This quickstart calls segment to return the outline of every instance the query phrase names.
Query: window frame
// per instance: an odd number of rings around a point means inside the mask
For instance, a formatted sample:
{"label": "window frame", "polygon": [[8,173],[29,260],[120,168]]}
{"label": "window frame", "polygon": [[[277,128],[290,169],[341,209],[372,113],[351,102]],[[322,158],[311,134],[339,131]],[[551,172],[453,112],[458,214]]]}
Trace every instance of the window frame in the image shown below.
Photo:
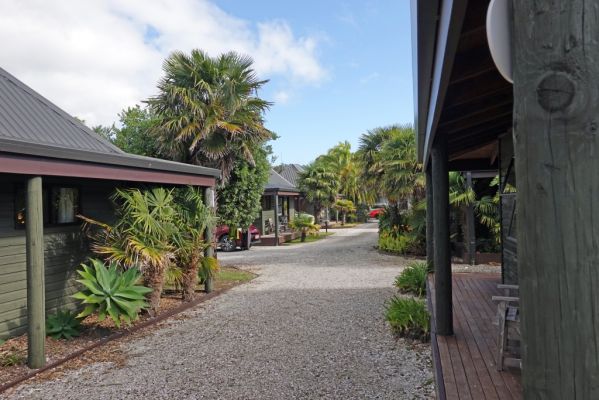
{"label": "window frame", "polygon": [[[43,200],[44,219],[43,228],[64,227],[81,225],[83,221],[76,216],[83,213],[82,204],[82,191],[80,185],[72,184],[63,184],[52,183],[50,184],[42,184],[42,191],[46,194]],[[59,189],[62,188],[66,188],[75,189],[77,192],[76,212],[74,221],[65,223],[53,223],[55,211],[52,205],[52,195],[54,189]],[[26,184],[22,183],[15,183],[13,190],[13,222],[15,229],[20,230],[26,229],[26,224],[19,224],[17,219],[18,207],[18,200],[19,192],[22,191],[24,198],[24,202],[26,205]],[[25,220],[27,218],[25,214]]]}

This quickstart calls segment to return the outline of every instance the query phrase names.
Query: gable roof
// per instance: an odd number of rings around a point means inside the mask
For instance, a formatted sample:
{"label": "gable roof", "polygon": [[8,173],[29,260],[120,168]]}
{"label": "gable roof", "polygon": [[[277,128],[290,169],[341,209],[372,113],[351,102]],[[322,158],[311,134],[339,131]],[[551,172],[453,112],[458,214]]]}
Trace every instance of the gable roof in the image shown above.
{"label": "gable roof", "polygon": [[181,184],[197,182],[213,182],[216,177],[220,176],[220,170],[130,154],[123,151],[62,110],[0,67],[0,162],[0,173],[21,173],[45,175],[89,177],[104,179],[113,179],[121,171],[120,179],[126,180]]}
{"label": "gable roof", "polygon": [[298,192],[298,189],[279,174],[275,170],[271,168],[269,178],[267,183],[265,187],[265,191],[272,192],[280,191],[293,192]]}
{"label": "gable roof", "polygon": [[111,154],[125,154],[122,150],[100,136],[78,120],[74,118],[40,95],[0,67],[0,137],[24,141],[32,143],[56,146],[77,150],[93,151]]}
{"label": "gable roof", "polygon": [[298,164],[282,164],[279,169],[280,169],[279,174],[296,188],[298,187],[299,175],[305,170],[302,166]]}

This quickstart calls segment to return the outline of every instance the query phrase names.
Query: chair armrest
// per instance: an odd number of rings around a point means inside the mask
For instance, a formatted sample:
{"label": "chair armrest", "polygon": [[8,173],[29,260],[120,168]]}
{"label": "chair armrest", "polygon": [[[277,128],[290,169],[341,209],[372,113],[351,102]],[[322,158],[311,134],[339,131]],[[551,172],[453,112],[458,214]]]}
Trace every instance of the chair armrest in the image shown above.
{"label": "chair armrest", "polygon": [[500,296],[492,296],[492,301],[496,301],[513,302],[519,302],[519,297]]}

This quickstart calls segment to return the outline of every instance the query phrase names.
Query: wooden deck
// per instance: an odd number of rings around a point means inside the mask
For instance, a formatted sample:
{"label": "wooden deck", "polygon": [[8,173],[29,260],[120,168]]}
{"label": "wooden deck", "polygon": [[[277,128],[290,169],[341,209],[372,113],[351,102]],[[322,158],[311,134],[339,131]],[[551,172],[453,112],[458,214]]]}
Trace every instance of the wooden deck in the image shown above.
{"label": "wooden deck", "polygon": [[[497,308],[490,298],[494,295],[502,295],[496,286],[500,281],[499,274],[453,273],[453,304],[454,336],[448,337],[434,335],[434,320],[433,318],[432,335],[433,359],[438,399],[522,399],[520,370],[508,370],[500,372],[496,370],[497,328],[494,324]],[[434,277],[429,278],[429,307],[434,306]]]}

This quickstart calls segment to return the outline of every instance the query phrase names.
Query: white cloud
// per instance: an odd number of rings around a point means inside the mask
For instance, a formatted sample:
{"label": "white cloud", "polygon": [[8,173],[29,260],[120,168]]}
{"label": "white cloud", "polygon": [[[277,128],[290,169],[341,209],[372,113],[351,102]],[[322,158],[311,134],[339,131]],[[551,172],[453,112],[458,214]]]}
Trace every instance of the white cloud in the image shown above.
{"label": "white cloud", "polygon": [[380,76],[381,75],[377,72],[374,72],[370,74],[361,78],[360,80],[360,84],[364,85],[372,81],[377,80]]}
{"label": "white cloud", "polygon": [[275,104],[286,104],[289,100],[291,96],[289,92],[282,90],[280,91],[279,91],[274,94],[274,98]]}
{"label": "white cloud", "polygon": [[207,0],[148,1],[132,0],[79,1],[75,0],[36,0],[26,1],[0,0],[0,40],[2,47],[0,54],[0,66],[7,70],[70,113],[84,118],[90,125],[112,123],[121,109],[134,104],[155,93],[156,83],[160,77],[162,60],[173,50],[189,51],[193,48],[200,48],[213,55],[232,50],[252,56],[255,61],[255,68],[261,78],[281,77],[284,81],[316,84],[326,78],[327,73],[317,57],[318,39],[310,36],[298,38],[285,21],[279,20],[255,24],[228,14]]}

